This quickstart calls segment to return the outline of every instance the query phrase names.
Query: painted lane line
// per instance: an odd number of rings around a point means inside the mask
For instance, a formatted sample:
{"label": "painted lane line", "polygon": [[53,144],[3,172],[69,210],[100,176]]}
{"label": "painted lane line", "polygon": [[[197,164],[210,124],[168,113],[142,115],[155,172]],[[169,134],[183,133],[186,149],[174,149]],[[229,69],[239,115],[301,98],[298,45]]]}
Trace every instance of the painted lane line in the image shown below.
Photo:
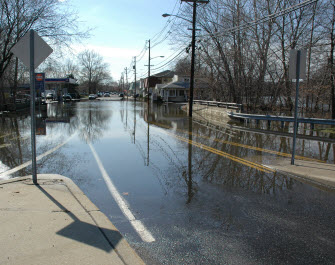
{"label": "painted lane line", "polygon": [[172,133],[166,132],[168,134],[180,140],[181,141],[191,144],[195,146],[213,153],[227,158],[231,160],[245,165],[266,173],[273,173],[276,171],[266,166],[238,157],[232,155],[224,152],[205,145],[200,143],[195,142],[185,138],[179,136]]}
{"label": "painted lane line", "polygon": [[111,194],[121,210],[140,237],[144,242],[153,242],[156,240],[155,239],[142,223],[140,220],[137,220],[130,210],[127,203],[120,194],[103,166],[102,162],[101,161],[92,144],[88,141],[88,144],[98,165],[99,169],[106,184]]}
{"label": "painted lane line", "polygon": [[[14,168],[1,173],[0,175],[0,179],[1,179],[10,175],[27,167],[31,165],[32,161],[28,161],[24,163],[23,164],[18,166]],[[65,141],[61,144],[55,147],[40,155],[36,157],[36,161],[40,160],[45,157],[49,155],[57,150],[68,142],[72,137],[72,136]]]}

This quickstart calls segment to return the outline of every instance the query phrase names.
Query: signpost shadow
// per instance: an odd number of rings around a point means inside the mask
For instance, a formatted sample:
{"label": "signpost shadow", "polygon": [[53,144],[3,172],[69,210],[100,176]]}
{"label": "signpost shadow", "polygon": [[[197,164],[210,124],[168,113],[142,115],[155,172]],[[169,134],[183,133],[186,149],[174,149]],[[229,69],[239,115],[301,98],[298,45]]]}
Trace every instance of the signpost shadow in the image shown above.
{"label": "signpost shadow", "polygon": [[60,211],[65,213],[74,221],[68,225],[60,230],[56,232],[56,234],[91,246],[102,250],[106,252],[110,252],[115,249],[117,245],[122,239],[122,235],[118,231],[100,227],[96,225],[81,221],[81,220],[65,207],[50,194],[42,187],[37,184],[36,187],[48,198],[56,205],[60,208]]}

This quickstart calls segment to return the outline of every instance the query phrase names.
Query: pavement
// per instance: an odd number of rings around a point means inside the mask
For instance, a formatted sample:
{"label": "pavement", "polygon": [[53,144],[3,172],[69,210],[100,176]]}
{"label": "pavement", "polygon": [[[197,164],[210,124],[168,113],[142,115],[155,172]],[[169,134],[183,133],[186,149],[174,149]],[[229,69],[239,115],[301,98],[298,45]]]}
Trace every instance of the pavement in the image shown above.
{"label": "pavement", "polygon": [[335,189],[335,164],[330,164],[311,161],[295,160],[294,165],[291,165],[291,160],[287,159],[279,159],[266,166],[281,172],[288,173],[293,177],[297,178],[301,181],[306,182],[313,185],[325,187],[329,189]]}
{"label": "pavement", "polygon": [[38,185],[34,185],[30,177],[17,178],[0,182],[0,264],[90,264],[145,264],[142,260],[130,246],[124,238],[109,220],[85,195],[70,179],[60,175],[41,175],[37,175]]}

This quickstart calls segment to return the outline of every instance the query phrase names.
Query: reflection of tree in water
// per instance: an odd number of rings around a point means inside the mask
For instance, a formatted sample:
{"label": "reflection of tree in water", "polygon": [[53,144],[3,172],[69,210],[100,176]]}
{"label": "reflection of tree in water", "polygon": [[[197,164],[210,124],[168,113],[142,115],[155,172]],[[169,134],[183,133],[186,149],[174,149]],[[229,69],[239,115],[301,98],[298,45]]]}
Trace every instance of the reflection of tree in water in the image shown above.
{"label": "reflection of tree in water", "polygon": [[[166,191],[171,190],[187,195],[187,203],[191,202],[201,187],[199,183],[203,182],[225,187],[231,187],[240,189],[249,190],[256,192],[273,194],[281,190],[289,189],[291,190],[300,185],[300,182],[279,173],[267,173],[231,160],[203,149],[194,146],[190,147],[188,143],[180,142],[177,139],[177,145],[169,140],[170,138],[155,134],[150,134],[150,147],[161,155],[151,157],[150,166]],[[231,142],[251,146],[256,148],[273,150],[290,154],[291,152],[291,139],[286,137],[279,137],[275,135],[267,134],[261,134],[236,130],[226,127],[217,127],[205,126],[196,122],[193,124],[191,140],[232,155],[241,158],[260,164],[264,164],[272,159],[277,159],[278,155],[265,153],[252,149],[244,148],[228,143]],[[158,108],[155,112],[149,113],[151,126],[158,126],[165,129],[186,139],[190,140],[190,135],[188,131],[188,119],[179,116],[175,117],[166,112],[164,108]],[[317,149],[304,151],[306,156],[316,158]],[[319,149],[321,153],[326,154],[330,152],[328,144],[324,150]],[[140,130],[146,130],[146,125],[140,126],[140,121],[137,124]],[[300,145],[303,146],[307,144],[301,140]],[[192,166],[190,171],[190,164],[188,160],[192,160]],[[164,160],[156,162],[158,157]],[[141,116],[147,121],[146,115]],[[188,150],[192,150],[190,155]]]}
{"label": "reflection of tree in water", "polygon": [[[217,185],[242,188],[248,190],[265,193],[273,193],[277,190],[288,189],[292,189],[294,182],[292,178],[282,176],[276,173],[266,173],[258,170],[233,161],[224,157],[212,153],[194,146],[191,148],[192,170],[190,171],[185,160],[180,165],[180,157],[176,157],[168,154],[175,153],[168,145],[161,143],[167,143],[161,139],[157,145],[168,159],[169,165],[168,176],[173,176],[174,181],[168,182],[179,187],[183,187],[187,189],[188,197],[188,202],[190,201],[199,188],[197,183],[203,181]],[[202,143],[213,148],[242,158],[255,157],[258,159],[257,163],[262,164],[262,157],[258,151],[242,148],[217,141],[218,140],[236,142],[242,142],[245,144],[255,146],[260,148],[274,143],[270,136],[250,135],[243,132],[233,133],[229,130],[221,132],[216,130],[212,130],[203,126],[195,125],[192,131],[192,141]],[[177,134],[187,139],[190,135],[185,129],[183,134],[180,132],[184,130],[177,130]],[[189,144],[179,143],[186,148]]]}
{"label": "reflection of tree in water", "polygon": [[[11,114],[7,115],[2,115],[0,121],[0,161],[5,165],[11,168],[17,167],[27,160],[27,157],[30,155],[29,140],[28,138],[22,138],[22,134],[28,129],[30,129],[30,119],[27,119],[28,115],[23,114],[19,115],[14,115]],[[26,174],[26,170],[22,170],[22,174]]]}
{"label": "reflection of tree in water", "polygon": [[104,133],[107,129],[109,121],[112,116],[112,110],[105,107],[101,104],[95,104],[94,102],[81,106],[76,109],[76,120],[71,122],[71,126],[74,126],[79,132],[80,138],[86,142],[88,141],[93,142],[98,139],[102,137]]}
{"label": "reflection of tree in water", "polygon": [[[195,165],[198,165],[194,171],[197,173],[198,177],[210,183],[246,189],[264,193],[273,193],[278,189],[291,189],[293,184],[293,179],[285,176],[280,176],[276,173],[266,173],[261,171],[241,164],[215,154],[210,153],[205,150],[194,148],[195,149],[193,153],[196,160]],[[234,134],[228,129],[225,131],[214,131],[214,134],[213,138],[220,140],[241,143],[262,148],[266,145],[267,147],[272,142],[267,135],[252,134],[240,132]],[[217,141],[212,141],[210,144],[204,143],[214,148],[230,154],[234,156],[243,158],[254,157],[254,162],[261,164],[263,164],[263,158],[258,151],[245,148],[241,148],[237,146],[224,143]],[[202,142],[204,141],[201,135],[211,135],[211,129],[206,127],[208,133],[204,133],[204,127],[198,126],[194,128],[193,133],[196,142]]]}

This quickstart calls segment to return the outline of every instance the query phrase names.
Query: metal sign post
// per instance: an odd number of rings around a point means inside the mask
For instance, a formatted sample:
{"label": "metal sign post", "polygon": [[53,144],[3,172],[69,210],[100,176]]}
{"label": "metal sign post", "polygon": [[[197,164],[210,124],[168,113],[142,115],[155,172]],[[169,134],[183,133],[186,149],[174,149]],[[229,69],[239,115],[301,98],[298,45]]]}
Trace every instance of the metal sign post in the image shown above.
{"label": "metal sign post", "polygon": [[290,69],[289,76],[290,74],[290,79],[295,79],[296,81],[296,90],[295,103],[294,122],[294,126],[293,145],[292,150],[291,165],[294,165],[295,159],[296,139],[298,127],[298,107],[299,87],[299,83],[300,79],[305,79],[306,71],[306,51],[297,50],[291,50],[290,55]]}
{"label": "metal sign post", "polygon": [[32,173],[33,183],[37,184],[36,156],[36,128],[35,105],[36,92],[35,87],[35,68],[37,68],[53,51],[51,47],[33,30],[30,30],[26,35],[21,38],[19,42],[15,44],[11,51],[30,69],[30,92],[31,100],[30,98],[31,118],[31,137],[32,159]]}
{"label": "metal sign post", "polygon": [[31,98],[30,102],[31,112],[31,138],[32,160],[32,173],[33,183],[37,185],[37,180],[36,159],[36,132],[35,134],[36,128],[35,106],[35,78],[34,57],[34,32],[32,29],[30,32],[30,92]]}

